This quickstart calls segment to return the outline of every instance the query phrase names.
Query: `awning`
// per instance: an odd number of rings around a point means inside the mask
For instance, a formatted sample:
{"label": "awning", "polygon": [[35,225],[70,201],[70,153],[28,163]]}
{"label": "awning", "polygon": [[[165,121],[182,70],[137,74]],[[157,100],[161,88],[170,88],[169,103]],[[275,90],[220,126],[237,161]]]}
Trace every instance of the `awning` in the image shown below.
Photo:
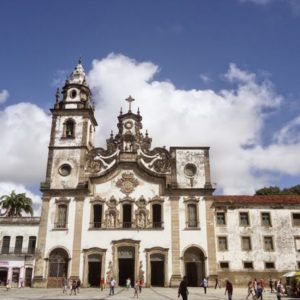
{"label": "awning", "polygon": [[292,271],[288,272],[282,275],[284,277],[292,277],[296,275],[296,272],[295,271]]}

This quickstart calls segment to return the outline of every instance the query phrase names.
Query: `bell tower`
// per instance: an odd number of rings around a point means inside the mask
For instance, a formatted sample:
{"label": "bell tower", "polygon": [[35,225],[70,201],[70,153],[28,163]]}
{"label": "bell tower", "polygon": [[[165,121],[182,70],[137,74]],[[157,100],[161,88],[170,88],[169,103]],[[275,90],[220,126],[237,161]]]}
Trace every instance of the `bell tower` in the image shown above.
{"label": "bell tower", "polygon": [[94,146],[94,134],[97,123],[94,116],[94,106],[92,102],[90,89],[86,81],[86,75],[80,59],[74,70],[66,81],[62,89],[62,93],[58,88],[56,95],[56,99],[53,110],[51,108],[52,118],[51,136],[50,138],[46,180],[41,186],[41,190],[46,189],[73,189],[81,187],[85,185],[86,179],[84,173],[84,161],[86,153]]}

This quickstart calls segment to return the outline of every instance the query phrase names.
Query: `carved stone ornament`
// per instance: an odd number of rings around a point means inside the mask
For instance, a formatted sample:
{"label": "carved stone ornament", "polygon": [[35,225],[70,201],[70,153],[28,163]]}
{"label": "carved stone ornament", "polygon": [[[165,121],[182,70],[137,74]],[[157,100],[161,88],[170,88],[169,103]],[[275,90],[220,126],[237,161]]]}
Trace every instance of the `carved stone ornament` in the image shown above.
{"label": "carved stone ornament", "polygon": [[117,162],[117,157],[119,153],[119,150],[117,149],[112,153],[109,151],[102,148],[95,148],[88,152],[86,159],[86,165],[85,170],[90,173],[100,174],[114,166]]}
{"label": "carved stone ornament", "polygon": [[149,170],[156,173],[161,174],[166,174],[170,173],[171,169],[171,158],[170,154],[166,149],[162,148],[154,148],[154,149],[150,151],[139,149],[138,152],[140,161],[143,166]]}
{"label": "carved stone ornament", "polygon": [[135,178],[133,173],[123,173],[121,178],[117,181],[116,186],[120,188],[122,193],[126,194],[127,195],[133,192],[134,189],[139,185],[139,181]]}
{"label": "carved stone ornament", "polygon": [[145,200],[144,196],[142,196],[136,201],[136,206],[137,204],[138,208],[145,208],[147,203],[146,198]]}
{"label": "carved stone ornament", "polygon": [[117,201],[113,195],[107,202],[107,206],[112,209],[115,208],[116,208],[117,204]]}

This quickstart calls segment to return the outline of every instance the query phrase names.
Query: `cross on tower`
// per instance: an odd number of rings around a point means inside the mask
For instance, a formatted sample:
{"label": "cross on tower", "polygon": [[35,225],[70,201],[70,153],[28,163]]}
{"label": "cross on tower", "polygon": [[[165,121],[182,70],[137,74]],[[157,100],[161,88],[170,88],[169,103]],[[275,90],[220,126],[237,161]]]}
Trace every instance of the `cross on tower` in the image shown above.
{"label": "cross on tower", "polygon": [[131,112],[131,104],[134,100],[135,102],[135,99],[131,97],[131,95],[126,99],[124,100],[127,101],[129,104],[129,112]]}

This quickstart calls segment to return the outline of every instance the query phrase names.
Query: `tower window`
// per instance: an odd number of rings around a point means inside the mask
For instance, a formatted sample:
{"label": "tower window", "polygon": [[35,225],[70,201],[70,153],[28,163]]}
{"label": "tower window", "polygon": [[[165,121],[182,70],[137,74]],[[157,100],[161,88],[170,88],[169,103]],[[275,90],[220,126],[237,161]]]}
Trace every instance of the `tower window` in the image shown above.
{"label": "tower window", "polygon": [[58,217],[56,225],[56,228],[66,228],[67,224],[67,205],[58,205]]}
{"label": "tower window", "polygon": [[74,138],[75,136],[75,121],[71,119],[68,119],[64,124],[64,137],[67,138]]}
{"label": "tower window", "polygon": [[73,89],[72,91],[71,89],[70,96],[73,100],[77,95],[77,91]]}
{"label": "tower window", "polygon": [[188,227],[197,227],[198,223],[197,225],[197,205],[195,204],[188,204],[187,209],[188,207]]}

